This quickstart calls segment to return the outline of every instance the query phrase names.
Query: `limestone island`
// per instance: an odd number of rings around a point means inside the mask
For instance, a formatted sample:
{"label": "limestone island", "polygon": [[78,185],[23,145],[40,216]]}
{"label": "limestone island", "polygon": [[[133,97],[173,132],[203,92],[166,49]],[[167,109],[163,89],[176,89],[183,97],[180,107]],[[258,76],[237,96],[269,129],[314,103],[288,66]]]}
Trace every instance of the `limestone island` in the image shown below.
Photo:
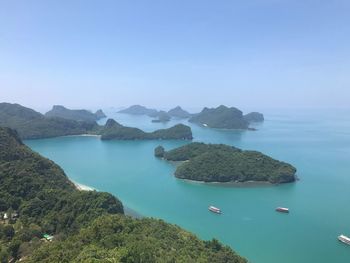
{"label": "limestone island", "polygon": [[252,116],[256,117],[257,113],[244,115],[239,109],[232,107],[227,107],[223,105],[216,108],[204,108],[200,113],[196,114],[189,119],[189,122],[196,123],[206,127],[224,129],[252,129],[249,126]]}
{"label": "limestone island", "polygon": [[171,117],[180,118],[178,119],[183,119],[190,118],[192,115],[188,112],[184,110],[179,106],[176,107],[168,111],[168,113]]}
{"label": "limestone island", "polygon": [[108,119],[108,120],[104,127],[99,131],[99,135],[101,135],[101,140],[109,140],[113,139],[122,140],[154,140],[158,139],[167,140],[192,140],[192,133],[191,128],[187,126],[182,124],[178,124],[170,128],[157,130],[153,132],[145,132],[140,129],[136,128],[128,127],[122,125],[112,119]]}
{"label": "limestone island", "polygon": [[139,105],[133,105],[125,109],[118,111],[118,113],[121,113],[133,115],[147,115],[151,117],[157,117],[158,115],[158,110],[154,109],[150,109],[146,107]]}
{"label": "limestone island", "polygon": [[95,114],[87,110],[74,110],[68,109],[63,106],[59,105],[54,105],[52,109],[45,114],[46,117],[58,117],[60,118],[78,121],[94,122],[102,118],[105,118],[106,116],[103,112],[102,110],[98,110]]}
{"label": "limestone island", "polygon": [[267,182],[273,184],[287,183],[296,181],[296,168],[287,163],[276,160],[260,152],[254,151],[245,151],[231,146],[220,144],[207,144],[194,142],[166,152],[161,145],[156,148],[154,153],[156,157],[171,161],[181,162],[177,167],[175,174],[176,178],[207,182],[235,183],[252,182]]}

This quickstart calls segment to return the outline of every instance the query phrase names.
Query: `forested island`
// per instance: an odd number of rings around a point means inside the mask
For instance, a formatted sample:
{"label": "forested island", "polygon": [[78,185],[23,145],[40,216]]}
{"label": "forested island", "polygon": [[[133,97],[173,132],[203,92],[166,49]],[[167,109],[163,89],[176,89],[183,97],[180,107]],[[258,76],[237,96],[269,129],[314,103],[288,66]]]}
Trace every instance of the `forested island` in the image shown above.
{"label": "forested island", "polygon": [[[202,125],[206,127],[214,128],[227,129],[249,129],[249,124],[252,119],[256,120],[258,119],[257,115],[258,113],[251,113],[243,116],[243,112],[236,108],[232,107],[230,108],[222,105],[216,108],[205,108],[199,113],[192,116],[189,120],[189,122],[196,123]],[[259,121],[263,121],[263,115],[259,113],[259,117]]]}
{"label": "forested island", "polygon": [[123,204],[115,197],[108,193],[92,191],[78,191],[74,185],[67,177],[58,165],[34,152],[23,144],[16,131],[0,127],[0,262],[14,262],[18,261],[33,262],[127,262],[221,262],[243,263],[247,261],[239,256],[230,248],[221,244],[217,240],[205,241],[200,240],[192,234],[178,227],[159,220],[146,218],[136,219],[124,216]]}
{"label": "forested island", "polygon": [[[167,139],[192,140],[192,133],[191,128],[183,124],[179,124],[167,129],[163,129],[152,132],[145,132],[138,128],[126,127],[111,119],[104,125],[100,126],[94,121],[80,121],[58,117],[48,117],[29,108],[24,107],[18,104],[0,103],[0,126],[9,127],[17,131],[21,139],[35,139],[55,137],[69,135],[79,135],[83,134],[100,135],[102,140],[118,139],[121,140],[138,140]],[[103,111],[99,112],[95,113],[102,115]]]}
{"label": "forested island", "polygon": [[172,117],[183,119],[190,118],[192,115],[188,112],[184,110],[179,106],[176,107],[168,111],[168,114]]}
{"label": "forested island", "polygon": [[246,182],[250,181],[257,182],[267,182],[275,184],[294,182],[296,178],[296,168],[287,163],[276,160],[268,156],[256,151],[246,151],[227,145],[217,144],[191,143],[184,146],[168,151],[166,151],[161,145],[155,149],[155,156],[170,161],[181,161],[182,163],[178,165],[174,175],[178,178],[207,182]]}
{"label": "forested island", "polygon": [[157,119],[153,119],[152,122],[161,122],[161,123],[170,121],[171,119],[171,117],[167,112],[163,111],[159,111],[157,114]]}
{"label": "forested island", "polygon": [[87,110],[74,110],[68,109],[63,106],[59,105],[54,105],[52,109],[45,114],[46,117],[58,117],[60,118],[78,121],[94,122],[102,118],[106,117],[102,110],[98,110],[95,114]]}
{"label": "forested island", "polygon": [[176,139],[186,140],[190,140],[193,138],[191,128],[187,126],[182,124],[178,124],[170,128],[157,130],[153,132],[145,132],[137,128],[127,127],[120,124],[113,119],[109,119],[103,128],[99,132],[102,140],[109,140],[113,139],[124,140],[144,140],[163,139],[167,139],[171,140]]}
{"label": "forested island", "polygon": [[154,109],[150,109],[144,106],[138,105],[133,105],[125,109],[119,111],[119,113],[131,114],[132,115],[147,115],[151,117],[156,117],[158,114],[158,110]]}
{"label": "forested island", "polygon": [[79,121],[57,117],[47,117],[42,114],[31,109],[22,106],[18,104],[0,103],[0,126],[9,127],[17,130],[19,136],[23,139],[32,139],[45,138],[69,135],[76,135],[97,132],[99,127],[96,122]]}

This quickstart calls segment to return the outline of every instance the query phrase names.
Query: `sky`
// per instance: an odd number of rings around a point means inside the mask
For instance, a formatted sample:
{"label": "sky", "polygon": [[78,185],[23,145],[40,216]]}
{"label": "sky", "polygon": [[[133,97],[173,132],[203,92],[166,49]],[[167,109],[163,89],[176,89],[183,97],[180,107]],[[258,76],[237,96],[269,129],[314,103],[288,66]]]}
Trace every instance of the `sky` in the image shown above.
{"label": "sky", "polygon": [[121,107],[136,104],[165,108],[180,105],[187,107],[217,106],[222,104],[255,110],[262,108],[348,108],[350,99],[350,1],[346,0],[145,0],[7,0],[0,0],[0,101],[13,102],[38,109],[50,107],[55,104],[61,104],[71,108]]}

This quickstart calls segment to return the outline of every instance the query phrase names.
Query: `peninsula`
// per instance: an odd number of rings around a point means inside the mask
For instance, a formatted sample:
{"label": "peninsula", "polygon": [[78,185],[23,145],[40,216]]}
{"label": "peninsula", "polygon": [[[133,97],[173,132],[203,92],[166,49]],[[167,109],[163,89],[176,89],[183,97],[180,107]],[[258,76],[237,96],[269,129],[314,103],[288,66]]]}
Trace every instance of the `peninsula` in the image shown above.
{"label": "peninsula", "polygon": [[108,193],[92,191],[78,191],[58,165],[34,152],[23,144],[17,133],[12,129],[0,127],[0,258],[1,262],[19,262],[24,260],[29,263],[40,262],[111,262],[171,262],[175,261],[188,262],[218,262],[247,263],[245,259],[236,254],[233,250],[214,239],[210,241],[202,241],[192,234],[174,225],[169,224],[161,220],[148,218],[136,219],[125,216],[122,203],[115,197]]}
{"label": "peninsula", "polygon": [[267,182],[275,184],[294,182],[296,178],[295,176],[296,170],[293,166],[287,163],[276,160],[268,156],[256,151],[245,151],[228,145],[218,144],[191,143],[186,145],[166,152],[162,146],[155,148],[155,156],[170,161],[181,161],[182,163],[178,165],[175,174],[177,178],[208,182],[246,182],[250,181],[259,182]]}

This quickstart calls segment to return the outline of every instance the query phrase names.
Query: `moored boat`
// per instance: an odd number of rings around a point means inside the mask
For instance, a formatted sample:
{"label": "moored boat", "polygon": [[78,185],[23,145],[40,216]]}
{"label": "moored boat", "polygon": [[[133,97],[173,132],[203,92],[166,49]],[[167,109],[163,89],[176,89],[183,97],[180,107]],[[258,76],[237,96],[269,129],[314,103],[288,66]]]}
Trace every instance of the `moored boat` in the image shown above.
{"label": "moored boat", "polygon": [[209,208],[209,211],[219,214],[221,214],[221,209],[218,208],[213,206],[209,206],[208,210]]}
{"label": "moored boat", "polygon": [[350,238],[344,235],[340,235],[339,237],[338,235],[338,240],[342,242],[343,243],[348,244],[346,245],[350,245]]}
{"label": "moored boat", "polygon": [[275,209],[277,212],[288,213],[289,213],[289,209],[284,207],[278,207]]}

